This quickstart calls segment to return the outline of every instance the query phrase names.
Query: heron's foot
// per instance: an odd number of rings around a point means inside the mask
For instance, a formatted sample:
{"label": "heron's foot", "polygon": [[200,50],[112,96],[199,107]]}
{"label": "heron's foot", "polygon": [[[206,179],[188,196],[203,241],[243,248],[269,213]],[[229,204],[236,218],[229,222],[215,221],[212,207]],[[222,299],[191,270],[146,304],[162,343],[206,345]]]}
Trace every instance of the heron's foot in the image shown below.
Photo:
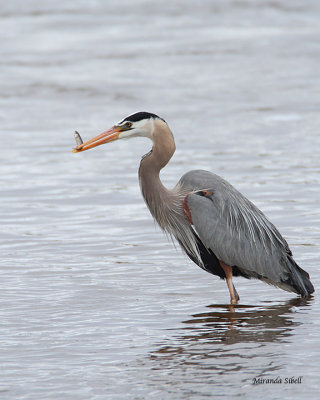
{"label": "heron's foot", "polygon": [[233,284],[232,283],[233,289],[232,287],[233,291],[231,289],[230,294],[231,300],[231,304],[238,304],[238,302],[240,299],[240,298]]}

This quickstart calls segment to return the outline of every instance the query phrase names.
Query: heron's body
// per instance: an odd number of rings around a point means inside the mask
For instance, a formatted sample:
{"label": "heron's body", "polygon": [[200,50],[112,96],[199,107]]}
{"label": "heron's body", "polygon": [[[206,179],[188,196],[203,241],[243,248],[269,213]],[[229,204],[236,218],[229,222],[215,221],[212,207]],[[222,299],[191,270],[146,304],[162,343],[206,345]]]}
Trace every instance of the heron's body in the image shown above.
{"label": "heron's body", "polygon": [[314,291],[308,274],[295,263],[288,245],[279,232],[260,210],[230,184],[219,176],[207,171],[197,170],[186,173],[172,190],[165,189],[158,175],[162,168],[168,163],[175,151],[175,145],[173,135],[165,121],[153,114],[147,113],[137,113],[126,118],[107,132],[77,147],[76,151],[82,151],[103,143],[124,137],[145,136],[150,138],[153,142],[152,150],[142,158],[139,170],[139,177],[142,194],[151,213],[162,229],[177,240],[188,256],[203,269],[227,281],[232,303],[236,303],[239,297],[232,283],[232,275],[259,279],[288,291],[292,291],[305,297]]}

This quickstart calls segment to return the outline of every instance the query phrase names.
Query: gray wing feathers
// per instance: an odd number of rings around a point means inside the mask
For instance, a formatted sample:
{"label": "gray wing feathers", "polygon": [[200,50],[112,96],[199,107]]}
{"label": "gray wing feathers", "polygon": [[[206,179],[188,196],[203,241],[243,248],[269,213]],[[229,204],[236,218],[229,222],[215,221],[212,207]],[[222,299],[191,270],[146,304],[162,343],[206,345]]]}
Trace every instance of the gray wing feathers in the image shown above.
{"label": "gray wing feathers", "polygon": [[289,254],[286,248],[286,243],[281,243],[278,238],[268,226],[263,227],[256,225],[256,219],[248,212],[244,213],[239,207],[230,204],[228,205],[224,204],[223,208],[218,206],[215,198],[215,202],[208,198],[193,194],[188,197],[188,202],[194,226],[205,246],[213,251],[218,259],[229,265],[238,267],[251,276],[267,278],[275,282],[279,281],[280,277],[285,278],[284,263],[284,254]]}
{"label": "gray wing feathers", "polygon": [[[214,174],[210,174],[210,179],[206,176],[207,189],[212,195],[202,196],[196,193],[190,194],[187,199],[195,229],[205,246],[213,251],[218,258],[229,265],[238,267],[250,276],[266,280],[267,282],[279,285],[286,279],[290,270],[287,259],[291,254],[288,245],[279,232],[267,219],[264,214],[230,184]],[[203,171],[194,171],[198,174]],[[184,175],[184,179],[189,178]],[[190,185],[190,179],[187,180]]]}
{"label": "gray wing feathers", "polygon": [[190,193],[187,197],[187,202],[195,229],[204,246],[211,250],[218,259],[231,266],[236,266],[247,276],[257,278],[286,290],[295,292],[305,296],[314,291],[307,272],[300,268],[293,259],[288,244],[275,227],[258,208],[226,181],[217,175],[201,170],[193,170],[183,176],[178,184]]}

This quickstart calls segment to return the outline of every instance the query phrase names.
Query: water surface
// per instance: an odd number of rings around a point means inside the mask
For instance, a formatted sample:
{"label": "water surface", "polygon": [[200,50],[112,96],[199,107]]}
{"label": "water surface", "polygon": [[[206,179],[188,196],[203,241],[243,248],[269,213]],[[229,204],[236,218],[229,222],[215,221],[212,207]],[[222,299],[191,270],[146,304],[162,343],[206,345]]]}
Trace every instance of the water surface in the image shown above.
{"label": "water surface", "polygon": [[[255,398],[274,399],[315,397],[319,392],[319,302],[316,295],[306,301],[259,282],[234,279],[242,301],[238,307],[230,308],[226,284],[199,269],[170,244],[154,224],[139,192],[137,173],[140,157],[151,148],[147,139],[117,142],[80,154],[72,154],[73,132],[76,128],[86,140],[129,114],[141,109],[154,112],[166,119],[176,136],[177,151],[161,178],[171,188],[188,169],[208,169],[225,177],[261,208],[287,239],[298,263],[310,273],[315,289],[319,286],[320,207],[319,184],[319,59],[320,9],[317,1],[266,2],[202,1],[199,6],[190,1],[172,1],[165,6],[146,1],[71,1],[63,5],[45,1],[13,1],[2,4],[0,12],[1,55],[0,128],[2,157],[0,180],[1,228],[0,293],[1,315],[1,399],[147,399]],[[252,384],[259,378],[283,380],[276,384]],[[285,384],[285,378],[302,377],[300,384]]]}

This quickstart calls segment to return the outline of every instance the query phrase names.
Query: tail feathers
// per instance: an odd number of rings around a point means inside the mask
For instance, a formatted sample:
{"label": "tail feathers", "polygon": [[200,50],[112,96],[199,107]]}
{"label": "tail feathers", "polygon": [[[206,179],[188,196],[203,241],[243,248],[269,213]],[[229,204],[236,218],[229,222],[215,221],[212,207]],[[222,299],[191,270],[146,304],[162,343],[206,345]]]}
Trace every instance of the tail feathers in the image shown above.
{"label": "tail feathers", "polygon": [[288,265],[290,273],[289,275],[283,283],[291,287],[293,291],[299,294],[303,297],[307,297],[314,292],[314,288],[310,280],[309,274],[304,270],[298,266],[291,256],[288,256]]}

